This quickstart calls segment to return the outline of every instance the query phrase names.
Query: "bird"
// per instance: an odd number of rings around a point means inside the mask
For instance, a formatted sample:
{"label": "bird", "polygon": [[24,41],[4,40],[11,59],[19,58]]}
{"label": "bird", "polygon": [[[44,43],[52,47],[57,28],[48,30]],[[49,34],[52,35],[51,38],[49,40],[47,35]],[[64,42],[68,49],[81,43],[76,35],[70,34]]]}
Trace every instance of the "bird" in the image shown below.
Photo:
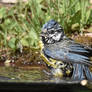
{"label": "bird", "polygon": [[42,52],[44,54],[43,58],[44,56],[47,65],[51,71],[52,74],[56,76],[60,75],[61,76],[65,77],[69,77],[74,80],[84,80],[84,79],[88,80],[92,80],[92,73],[90,69],[91,66],[92,68],[92,63],[90,58],[92,57],[92,48],[77,42],[70,38],[65,35],[63,27],[59,24],[60,23],[56,21],[52,19],[48,21],[44,24],[43,25],[41,29],[41,40],[44,46],[43,45]]}

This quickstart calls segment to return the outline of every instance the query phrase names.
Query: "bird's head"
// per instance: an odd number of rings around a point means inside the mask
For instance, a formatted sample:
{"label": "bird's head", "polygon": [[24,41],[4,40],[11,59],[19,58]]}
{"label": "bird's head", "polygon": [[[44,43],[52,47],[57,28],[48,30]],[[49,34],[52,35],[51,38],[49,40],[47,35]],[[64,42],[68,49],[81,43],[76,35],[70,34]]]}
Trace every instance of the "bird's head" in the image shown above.
{"label": "bird's head", "polygon": [[64,37],[64,33],[63,29],[58,22],[54,21],[55,20],[51,20],[49,21],[45,24],[43,25],[41,35],[43,43],[48,43],[46,44],[58,42]]}

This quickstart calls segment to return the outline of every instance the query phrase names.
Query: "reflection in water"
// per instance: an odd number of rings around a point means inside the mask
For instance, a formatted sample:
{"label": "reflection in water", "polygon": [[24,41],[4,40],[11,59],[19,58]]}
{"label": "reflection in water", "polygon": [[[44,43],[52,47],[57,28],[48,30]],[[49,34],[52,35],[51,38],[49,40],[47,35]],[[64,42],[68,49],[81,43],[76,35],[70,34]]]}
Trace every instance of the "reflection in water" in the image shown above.
{"label": "reflection in water", "polygon": [[31,70],[19,69],[14,67],[10,67],[0,66],[0,81],[12,81],[23,82],[27,82],[40,81],[42,81],[47,80],[51,77],[49,76],[42,71],[43,70],[37,69],[29,69]]}

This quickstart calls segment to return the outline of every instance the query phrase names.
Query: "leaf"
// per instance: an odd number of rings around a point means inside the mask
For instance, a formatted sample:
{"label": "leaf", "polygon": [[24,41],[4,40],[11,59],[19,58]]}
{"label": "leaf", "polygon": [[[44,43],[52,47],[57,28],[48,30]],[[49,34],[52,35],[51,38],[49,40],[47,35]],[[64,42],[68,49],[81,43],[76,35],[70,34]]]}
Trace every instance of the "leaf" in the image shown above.
{"label": "leaf", "polygon": [[6,19],[5,22],[6,26],[7,25],[11,24],[11,20],[10,19]]}
{"label": "leaf", "polygon": [[76,24],[72,24],[71,29],[74,30],[79,30],[79,23],[74,23]]}
{"label": "leaf", "polygon": [[2,18],[7,14],[5,14],[6,12],[6,8],[1,8],[0,11],[0,18]]}
{"label": "leaf", "polygon": [[16,43],[15,45],[16,39],[17,38],[11,38],[8,43],[9,47],[13,49],[16,49]]}
{"label": "leaf", "polygon": [[73,14],[73,17],[72,15],[70,19],[72,23],[72,24],[79,23],[80,23],[81,15],[81,13],[79,9],[77,12]]}
{"label": "leaf", "polygon": [[29,31],[28,40],[27,38],[29,45],[30,43],[30,45],[35,47],[37,44],[37,42],[39,39],[37,34],[33,28],[32,27],[30,33]]}
{"label": "leaf", "polygon": [[36,2],[39,4],[45,0],[37,0]]}
{"label": "leaf", "polygon": [[85,18],[86,22],[87,22],[91,14],[92,17],[91,13],[92,11],[92,10],[89,10],[87,11],[85,17],[86,15],[86,20]]}
{"label": "leaf", "polygon": [[29,37],[34,40],[38,39],[38,38],[37,34],[33,28],[31,28],[31,31],[29,33]]}
{"label": "leaf", "polygon": [[28,42],[26,38],[22,38],[20,41],[23,46],[29,46]]}

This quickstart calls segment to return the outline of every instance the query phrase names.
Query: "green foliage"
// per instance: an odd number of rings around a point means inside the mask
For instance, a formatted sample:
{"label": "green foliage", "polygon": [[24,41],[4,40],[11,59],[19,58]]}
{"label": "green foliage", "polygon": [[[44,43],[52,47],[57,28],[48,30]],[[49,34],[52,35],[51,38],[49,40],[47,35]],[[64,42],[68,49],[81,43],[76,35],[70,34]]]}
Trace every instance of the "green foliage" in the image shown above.
{"label": "green foliage", "polygon": [[0,11],[0,19],[4,17],[6,13],[6,8],[1,8]]}
{"label": "green foliage", "polygon": [[20,43],[22,47],[25,46],[32,48],[39,48],[38,43],[38,42],[40,39],[39,33],[40,35],[42,25],[46,22],[51,19],[54,19],[60,23],[63,27],[66,33],[70,33],[75,30],[78,31],[82,32],[85,25],[90,24],[92,23],[92,9],[88,7],[90,6],[89,1],[89,0],[29,0],[29,2],[25,3],[21,2],[21,1],[19,2],[14,6],[10,9],[8,11],[6,8],[2,7],[0,10],[0,46],[9,47],[15,50],[18,48]]}
{"label": "green foliage", "polygon": [[13,49],[17,48],[16,47],[16,38],[12,38],[12,40],[11,38],[8,44],[10,48],[11,47]]}

